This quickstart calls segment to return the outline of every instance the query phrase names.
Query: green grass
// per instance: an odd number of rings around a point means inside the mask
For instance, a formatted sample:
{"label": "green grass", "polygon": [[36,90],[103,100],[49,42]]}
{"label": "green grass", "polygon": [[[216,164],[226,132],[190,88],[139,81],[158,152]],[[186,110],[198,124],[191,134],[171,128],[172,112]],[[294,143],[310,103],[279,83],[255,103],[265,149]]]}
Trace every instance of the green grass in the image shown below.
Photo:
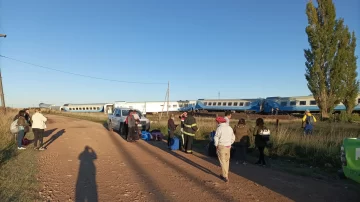
{"label": "green grass", "polygon": [[[0,118],[0,201],[33,201],[39,199],[37,193],[38,195],[39,185],[37,179],[38,170],[37,157],[36,152],[32,150],[32,146],[28,146],[26,150],[18,151],[15,143],[14,138],[9,132],[9,128],[13,118],[16,113],[15,111],[9,111],[6,115],[1,113]],[[33,139],[33,134],[30,132],[25,136],[29,139]]]}

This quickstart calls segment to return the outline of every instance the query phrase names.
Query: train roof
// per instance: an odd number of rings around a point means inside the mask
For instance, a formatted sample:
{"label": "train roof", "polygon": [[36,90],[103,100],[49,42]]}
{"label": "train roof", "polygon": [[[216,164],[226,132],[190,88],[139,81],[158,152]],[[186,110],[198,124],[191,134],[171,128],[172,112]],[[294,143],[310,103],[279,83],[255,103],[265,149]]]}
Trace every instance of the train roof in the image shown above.
{"label": "train roof", "polygon": [[75,105],[79,105],[77,106],[82,105],[80,106],[87,105],[104,105],[108,103],[86,103],[88,104],[84,103],[66,103],[68,104],[64,104],[64,106]]}
{"label": "train roof", "polygon": [[258,100],[263,98],[243,98],[241,99],[198,99],[198,101],[220,101],[218,102],[227,101],[253,101]]}

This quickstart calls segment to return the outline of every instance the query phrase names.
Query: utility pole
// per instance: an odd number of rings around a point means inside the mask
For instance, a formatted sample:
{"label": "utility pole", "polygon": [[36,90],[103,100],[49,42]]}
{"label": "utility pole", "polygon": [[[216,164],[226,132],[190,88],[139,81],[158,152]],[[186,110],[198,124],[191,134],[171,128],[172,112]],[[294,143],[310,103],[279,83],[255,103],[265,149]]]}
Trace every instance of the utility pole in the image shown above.
{"label": "utility pole", "polygon": [[220,90],[218,93],[218,99],[220,99]]}
{"label": "utility pole", "polygon": [[[6,114],[6,108],[3,88],[2,82],[1,67],[0,68],[0,93],[1,101],[1,105],[5,114]],[[0,37],[2,37],[6,38],[6,34],[0,34]]]}

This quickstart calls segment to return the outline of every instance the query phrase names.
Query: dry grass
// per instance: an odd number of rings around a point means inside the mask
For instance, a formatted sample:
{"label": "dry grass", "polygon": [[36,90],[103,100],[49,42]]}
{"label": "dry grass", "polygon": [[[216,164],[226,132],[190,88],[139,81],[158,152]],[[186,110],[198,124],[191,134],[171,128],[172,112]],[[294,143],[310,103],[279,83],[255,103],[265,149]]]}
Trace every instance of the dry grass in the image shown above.
{"label": "dry grass", "polygon": [[[33,201],[37,199],[38,184],[36,176],[38,172],[37,166],[36,153],[32,148],[32,146],[28,146],[26,150],[19,151],[16,147],[13,135],[9,131],[10,125],[17,111],[13,110],[8,110],[7,114],[0,114],[0,201]],[[33,133],[29,133],[25,136],[29,139],[33,139]]]}
{"label": "dry grass", "polygon": [[103,122],[107,120],[108,115],[107,115],[103,113],[81,113],[67,112],[63,112],[51,110],[42,110],[42,113],[47,114],[51,114],[64,116],[69,117],[77,118],[92,121],[94,122],[105,123]]}

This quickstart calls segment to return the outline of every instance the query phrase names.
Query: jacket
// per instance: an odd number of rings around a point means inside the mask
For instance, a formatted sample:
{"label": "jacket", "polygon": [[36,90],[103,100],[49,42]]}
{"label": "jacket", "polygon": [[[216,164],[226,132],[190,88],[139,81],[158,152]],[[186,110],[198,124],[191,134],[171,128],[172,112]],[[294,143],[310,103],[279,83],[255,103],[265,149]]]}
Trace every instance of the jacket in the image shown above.
{"label": "jacket", "polygon": [[175,131],[177,126],[176,124],[175,126],[174,120],[170,118],[168,121],[168,131]]}
{"label": "jacket", "polygon": [[189,115],[188,116],[184,121],[184,132],[182,132],[186,135],[193,136],[195,136],[195,134],[198,130],[197,124],[195,118],[193,116]]}
{"label": "jacket", "polygon": [[[257,126],[254,129],[253,134],[255,137],[255,146],[258,147],[264,147],[266,146],[266,142],[260,134],[261,129]],[[265,126],[264,128],[266,128]]]}
{"label": "jacket", "polygon": [[216,147],[220,145],[225,146],[230,146],[234,143],[235,139],[235,136],[232,128],[226,123],[220,123],[216,131],[216,133],[214,137],[214,143]]}
{"label": "jacket", "polygon": [[247,125],[239,124],[240,125],[235,125],[233,129],[234,131],[235,137],[235,141],[234,145],[245,146],[249,147],[250,145],[250,140],[249,136],[250,132],[249,127]]}
{"label": "jacket", "polygon": [[18,127],[19,125],[19,130],[24,130],[24,132],[28,132],[29,130],[29,125],[25,118],[23,116],[19,116],[17,123]]}
{"label": "jacket", "polygon": [[31,118],[33,123],[32,124],[32,128],[43,129],[47,128],[45,123],[47,120],[47,118],[42,114],[38,112],[34,113],[36,114],[33,114],[32,118]]}

